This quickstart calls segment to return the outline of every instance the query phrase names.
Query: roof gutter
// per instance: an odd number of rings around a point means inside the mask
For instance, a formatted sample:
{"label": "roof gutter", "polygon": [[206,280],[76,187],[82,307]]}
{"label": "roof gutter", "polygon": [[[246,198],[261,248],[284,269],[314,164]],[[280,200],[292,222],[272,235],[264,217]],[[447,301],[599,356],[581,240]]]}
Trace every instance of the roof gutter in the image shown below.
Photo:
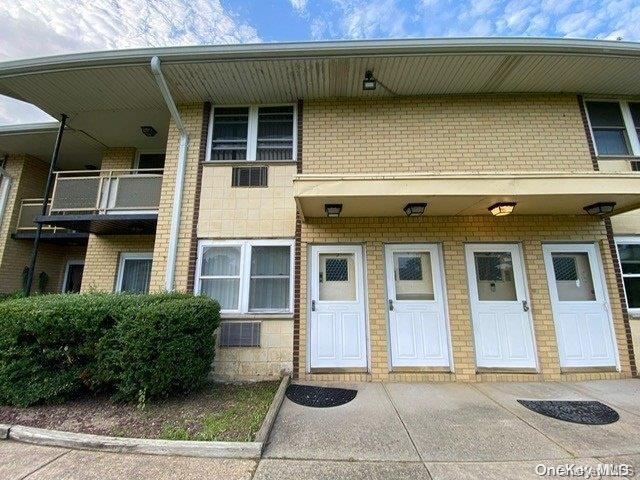
{"label": "roof gutter", "polygon": [[171,217],[170,232],[165,274],[165,290],[169,292],[174,291],[174,282],[181,213],[183,192],[187,157],[189,138],[186,127],[181,117],[177,107],[173,99],[161,69],[161,62],[159,57],[155,56],[151,59],[150,65],[152,72],[172,118],[180,133],[178,159]]}
{"label": "roof gutter", "polygon": [[499,37],[485,38],[469,38],[364,40],[246,44],[148,48],[70,54],[0,62],[0,77],[81,68],[146,65],[151,57],[161,56],[166,63],[231,61],[277,59],[331,58],[357,56],[489,54],[548,54],[640,57],[640,43],[604,40],[552,38],[503,38]]}

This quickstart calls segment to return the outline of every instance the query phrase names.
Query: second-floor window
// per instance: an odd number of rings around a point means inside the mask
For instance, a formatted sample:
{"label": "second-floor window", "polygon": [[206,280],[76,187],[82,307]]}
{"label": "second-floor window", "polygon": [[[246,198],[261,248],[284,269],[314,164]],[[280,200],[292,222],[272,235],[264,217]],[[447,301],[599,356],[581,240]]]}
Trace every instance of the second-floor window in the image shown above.
{"label": "second-floor window", "polygon": [[295,124],[296,114],[294,106],[290,105],[278,106],[224,107],[217,107],[212,110],[208,161],[289,161],[295,159]]}
{"label": "second-floor window", "polygon": [[621,101],[601,101],[589,100],[586,104],[591,129],[598,156],[640,156],[640,103]]}

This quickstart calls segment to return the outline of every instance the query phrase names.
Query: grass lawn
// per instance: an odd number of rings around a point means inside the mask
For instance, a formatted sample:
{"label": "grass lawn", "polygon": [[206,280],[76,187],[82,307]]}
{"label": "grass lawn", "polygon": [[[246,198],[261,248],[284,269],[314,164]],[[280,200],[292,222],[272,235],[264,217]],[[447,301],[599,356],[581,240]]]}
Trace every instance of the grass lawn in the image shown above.
{"label": "grass lawn", "polygon": [[25,408],[5,406],[0,406],[0,423],[30,426],[76,432],[126,437],[213,441],[251,441],[260,427],[280,382],[260,382],[239,384],[211,384],[202,390],[183,397],[177,397],[147,404],[143,410],[134,405],[115,403],[104,397],[88,397],[70,401],[59,405],[44,405]]}

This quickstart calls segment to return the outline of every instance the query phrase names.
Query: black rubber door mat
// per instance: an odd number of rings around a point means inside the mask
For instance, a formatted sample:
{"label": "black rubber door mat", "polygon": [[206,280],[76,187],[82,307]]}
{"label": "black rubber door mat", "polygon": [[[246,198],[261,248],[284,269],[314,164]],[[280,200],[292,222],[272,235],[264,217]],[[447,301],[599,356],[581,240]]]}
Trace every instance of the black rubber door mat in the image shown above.
{"label": "black rubber door mat", "polygon": [[619,419],[619,415],[615,410],[600,402],[596,401],[570,401],[548,400],[516,400],[521,404],[530,410],[543,415],[560,420],[575,423],[589,425],[602,425],[614,423]]}
{"label": "black rubber door mat", "polygon": [[345,404],[353,400],[357,394],[357,390],[303,385],[291,384],[286,391],[286,396],[295,403],[305,406],[321,408],[333,407]]}

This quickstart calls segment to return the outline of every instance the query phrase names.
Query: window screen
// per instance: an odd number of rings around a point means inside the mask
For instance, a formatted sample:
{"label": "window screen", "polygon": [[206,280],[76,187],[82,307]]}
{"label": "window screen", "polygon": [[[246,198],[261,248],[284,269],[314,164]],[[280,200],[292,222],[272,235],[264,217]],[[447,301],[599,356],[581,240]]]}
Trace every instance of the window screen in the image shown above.
{"label": "window screen", "polygon": [[267,179],[268,167],[264,166],[259,167],[234,167],[232,170],[232,187],[267,187]]}
{"label": "window screen", "polygon": [[243,108],[215,108],[214,113],[211,152],[211,160],[245,160],[247,157],[247,140],[249,117],[249,107]]}
{"label": "window screen", "polygon": [[576,261],[574,257],[553,256],[553,265],[554,269],[555,277],[557,281],[575,281],[578,277],[576,265]]}
{"label": "window screen", "polygon": [[341,281],[345,282],[348,281],[348,263],[346,258],[327,258],[325,263],[326,275],[326,282]]}
{"label": "window screen", "polygon": [[220,326],[219,339],[219,347],[260,347],[261,326],[261,322],[222,322]]}
{"label": "window screen", "polygon": [[293,106],[279,106],[277,107],[260,107],[258,111],[258,124],[257,145],[256,160],[289,160],[293,158]]}
{"label": "window screen", "polygon": [[619,103],[617,102],[587,102],[587,108],[595,142],[599,155],[628,155],[630,152],[628,139],[624,122]]}

